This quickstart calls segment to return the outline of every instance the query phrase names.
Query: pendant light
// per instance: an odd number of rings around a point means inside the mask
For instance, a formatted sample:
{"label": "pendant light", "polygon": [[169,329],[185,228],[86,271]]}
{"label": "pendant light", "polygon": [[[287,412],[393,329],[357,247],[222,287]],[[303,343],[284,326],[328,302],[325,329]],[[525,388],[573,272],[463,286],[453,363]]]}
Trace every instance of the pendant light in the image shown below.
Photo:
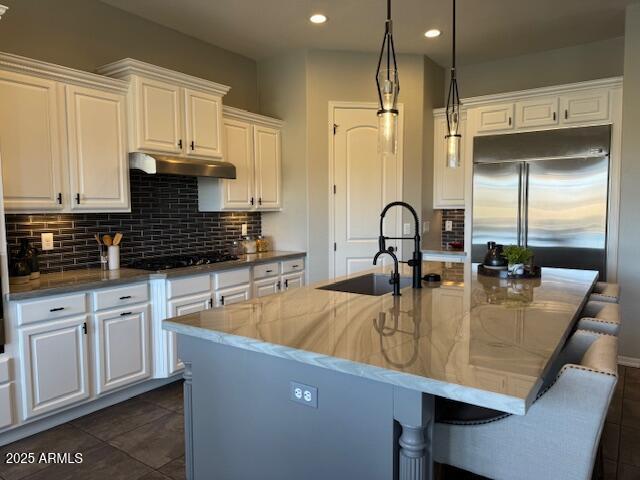
{"label": "pendant light", "polygon": [[385,31],[376,74],[376,81],[379,99],[378,122],[379,133],[378,150],[384,154],[395,154],[397,146],[398,115],[397,102],[399,91],[399,83],[395,51],[393,42],[391,12],[391,0],[387,0],[387,18],[385,22]]}
{"label": "pendant light", "polygon": [[453,4],[452,52],[452,62],[449,91],[448,93],[446,111],[447,124],[446,147],[446,160],[448,168],[458,168],[460,165],[460,147],[461,143],[460,124],[460,101],[457,82],[456,71],[456,50],[455,46],[456,38],[456,0],[452,0]]}

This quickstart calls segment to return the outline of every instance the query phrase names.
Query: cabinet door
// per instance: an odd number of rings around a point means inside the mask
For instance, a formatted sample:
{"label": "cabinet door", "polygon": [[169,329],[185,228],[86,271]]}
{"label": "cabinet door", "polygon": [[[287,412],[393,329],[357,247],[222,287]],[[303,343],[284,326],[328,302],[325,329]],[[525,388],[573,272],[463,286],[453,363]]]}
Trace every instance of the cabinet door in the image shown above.
{"label": "cabinet door", "polygon": [[215,291],[215,299],[216,307],[226,306],[246,301],[251,298],[251,286],[247,284]]}
{"label": "cabinet door", "polygon": [[255,204],[254,185],[254,162],[253,149],[252,126],[248,122],[227,119],[223,120],[223,131],[225,150],[225,160],[236,165],[236,180],[224,180],[223,199],[223,209],[253,209]]}
{"label": "cabinet door", "polygon": [[[177,298],[168,302],[168,311],[170,317],[186,315],[203,311],[210,308],[211,300],[211,293],[206,293],[187,297]],[[178,357],[177,350],[177,338],[175,333],[164,331],[167,346],[168,372],[170,375],[175,373],[184,368],[184,365]]]}
{"label": "cabinet door", "polygon": [[281,207],[280,179],[281,175],[280,131],[276,129],[260,126],[254,126],[254,139],[256,190],[258,209],[277,209]]}
{"label": "cabinet door", "polygon": [[66,103],[70,172],[70,191],[73,210],[120,209],[129,209],[128,181],[129,173],[127,158],[126,137],[125,96],[116,94],[74,86],[66,86]]}
{"label": "cabinet door", "polygon": [[184,96],[186,120],[186,131],[187,145],[185,146],[187,154],[196,156],[207,157],[222,157],[221,133],[222,123],[222,101],[221,97],[189,89],[184,89]]}
{"label": "cabinet door", "polygon": [[298,288],[304,286],[304,272],[300,272],[298,273],[288,274],[282,276],[282,285],[283,289],[288,290]]}
{"label": "cabinet door", "polygon": [[89,376],[86,327],[86,315],[52,322],[43,322],[39,324],[18,329],[22,383],[23,415],[25,419],[87,399],[89,395]]}
{"label": "cabinet door", "polygon": [[562,115],[562,123],[567,124],[586,122],[601,121],[609,118],[609,94],[608,90],[591,90],[562,96],[561,95],[560,100]]}
{"label": "cabinet door", "polygon": [[548,126],[558,125],[558,97],[541,97],[517,102],[515,106],[516,110],[516,124],[518,128],[522,128]]}
{"label": "cabinet door", "polygon": [[465,162],[465,146],[466,117],[461,117],[460,128],[460,132],[462,136],[461,147],[461,166],[457,168],[449,168],[446,164],[446,142],[447,126],[446,117],[439,117],[435,119],[434,136],[434,208],[465,208],[464,184]]}
{"label": "cabinet door", "polygon": [[50,210],[63,209],[62,202],[63,187],[62,176],[63,166],[60,142],[61,137],[56,82],[9,72],[0,71],[0,157],[2,161],[2,171],[5,207],[6,211]]}
{"label": "cabinet door", "polygon": [[280,292],[281,280],[277,277],[269,278],[253,281],[254,289],[253,287],[254,297],[258,298],[274,294]]}
{"label": "cabinet door", "polygon": [[95,315],[94,330],[96,361],[96,387],[97,393],[101,394],[144,379],[149,377],[151,373],[150,364],[150,346],[149,303],[139,306],[131,307]]}
{"label": "cabinet door", "polygon": [[184,147],[182,131],[183,132],[180,88],[174,85],[137,76],[135,80],[136,104],[135,133],[136,140],[133,146],[133,150],[147,150],[172,153],[181,153]]}
{"label": "cabinet door", "polygon": [[487,132],[505,130],[512,130],[514,126],[513,118],[514,114],[514,106],[511,102],[506,104],[491,105],[477,108],[478,128],[478,132]]}

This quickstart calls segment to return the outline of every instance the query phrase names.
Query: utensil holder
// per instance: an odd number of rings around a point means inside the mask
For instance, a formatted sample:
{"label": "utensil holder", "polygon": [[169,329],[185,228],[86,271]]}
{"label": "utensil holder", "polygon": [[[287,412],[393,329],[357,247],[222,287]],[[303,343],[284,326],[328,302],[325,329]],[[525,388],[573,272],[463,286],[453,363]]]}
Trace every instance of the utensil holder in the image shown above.
{"label": "utensil holder", "polygon": [[108,262],[109,270],[116,270],[120,268],[120,247],[117,245],[112,245],[108,247]]}

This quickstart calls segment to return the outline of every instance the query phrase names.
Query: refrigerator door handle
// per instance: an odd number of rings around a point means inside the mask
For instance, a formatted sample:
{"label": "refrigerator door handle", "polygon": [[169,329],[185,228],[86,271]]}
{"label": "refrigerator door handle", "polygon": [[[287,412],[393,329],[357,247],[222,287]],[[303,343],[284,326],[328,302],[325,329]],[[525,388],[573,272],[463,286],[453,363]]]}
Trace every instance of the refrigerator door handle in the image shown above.
{"label": "refrigerator door handle", "polygon": [[522,224],[523,194],[523,163],[520,163],[518,171],[518,198],[517,221],[517,244],[520,245],[522,244]]}
{"label": "refrigerator door handle", "polygon": [[526,162],[523,166],[523,204],[522,208],[523,216],[523,231],[522,246],[528,247],[528,230],[529,208],[529,174],[530,164]]}

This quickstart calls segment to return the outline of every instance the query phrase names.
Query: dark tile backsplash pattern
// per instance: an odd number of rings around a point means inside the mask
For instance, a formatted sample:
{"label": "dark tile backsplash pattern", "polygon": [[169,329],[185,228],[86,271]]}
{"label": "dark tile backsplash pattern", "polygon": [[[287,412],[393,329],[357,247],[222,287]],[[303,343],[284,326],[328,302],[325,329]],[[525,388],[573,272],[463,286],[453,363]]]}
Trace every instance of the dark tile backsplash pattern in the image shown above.
{"label": "dark tile backsplash pattern", "polygon": [[40,266],[43,273],[99,266],[98,252],[94,234],[122,232],[124,236],[121,246],[121,265],[135,258],[177,254],[201,253],[225,248],[241,236],[241,225],[247,222],[249,235],[261,234],[261,214],[256,212],[199,212],[197,182],[195,177],[159,175],[149,175],[136,171],[130,173],[132,213],[84,214],[40,214],[34,215],[6,214],[7,239],[10,253],[16,251],[22,238],[27,238],[40,249],[40,233],[53,231],[55,249],[49,252],[40,252]]}
{"label": "dark tile backsplash pattern", "polygon": [[[464,218],[465,210],[461,209],[456,210],[442,210],[442,248],[445,250],[450,242],[461,242],[464,246],[464,232],[465,220]],[[453,231],[449,232],[445,231],[445,221],[453,221]]]}

